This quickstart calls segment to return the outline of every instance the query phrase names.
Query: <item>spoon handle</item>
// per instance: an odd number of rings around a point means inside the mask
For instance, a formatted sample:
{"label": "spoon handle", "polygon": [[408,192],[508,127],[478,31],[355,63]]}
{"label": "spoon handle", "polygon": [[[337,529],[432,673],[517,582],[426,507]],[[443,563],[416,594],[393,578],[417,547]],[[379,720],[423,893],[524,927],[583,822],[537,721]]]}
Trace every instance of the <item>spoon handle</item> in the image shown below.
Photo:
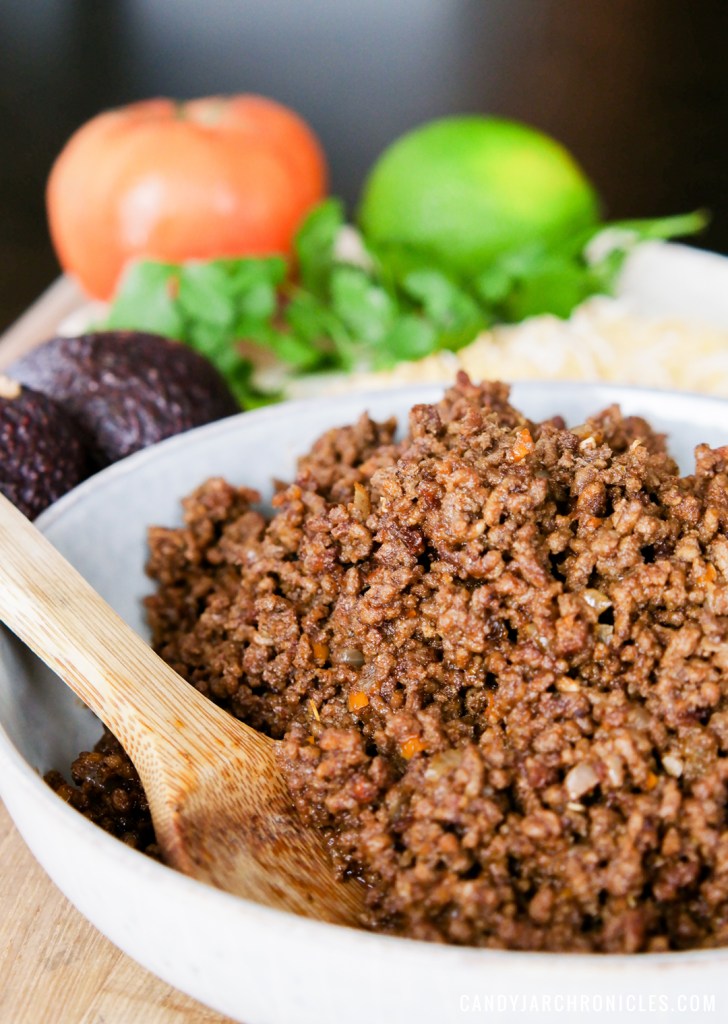
{"label": "spoon handle", "polygon": [[43,659],[116,735],[133,758],[135,751],[171,738],[177,750],[181,745],[183,727],[194,717],[196,729],[211,716],[223,714],[169,667],[118,615],[28,519],[0,494],[0,618],[24,643]]}
{"label": "spoon handle", "polygon": [[322,837],[302,825],[294,811],[277,761],[276,743],[238,722],[185,682],[138,637],[34,526],[0,494],[0,618],[49,665],[118,737],[137,769],[146,792],[158,842],[167,863],[217,887],[266,904],[339,923],[357,923],[363,907],[363,886],[339,886]]}

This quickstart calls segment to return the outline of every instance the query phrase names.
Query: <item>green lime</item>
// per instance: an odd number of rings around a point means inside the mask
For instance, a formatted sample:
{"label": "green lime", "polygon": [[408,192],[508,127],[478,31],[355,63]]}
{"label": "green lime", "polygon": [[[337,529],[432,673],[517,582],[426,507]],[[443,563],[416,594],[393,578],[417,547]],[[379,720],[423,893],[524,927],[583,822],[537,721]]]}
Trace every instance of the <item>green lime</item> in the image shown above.
{"label": "green lime", "polygon": [[365,183],[358,217],[363,233],[372,243],[399,243],[427,250],[465,273],[472,273],[503,252],[534,241],[553,242],[596,223],[599,211],[597,195],[587,178],[566,149],[550,137],[523,124],[493,117],[465,115],[430,122],[397,139],[377,160]]}

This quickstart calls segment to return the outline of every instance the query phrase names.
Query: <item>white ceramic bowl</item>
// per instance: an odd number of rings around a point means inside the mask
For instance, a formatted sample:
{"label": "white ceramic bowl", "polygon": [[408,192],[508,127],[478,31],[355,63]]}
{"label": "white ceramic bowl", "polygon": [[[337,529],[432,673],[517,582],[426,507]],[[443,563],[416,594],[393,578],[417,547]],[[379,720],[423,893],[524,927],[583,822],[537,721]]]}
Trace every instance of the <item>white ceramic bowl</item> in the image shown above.
{"label": "white ceramic bowl", "polygon": [[[623,1020],[653,1008],[661,1021],[703,1020],[712,1007],[720,1020],[728,1013],[728,949],[674,954],[626,956],[531,954],[446,947],[381,936],[301,919],[216,891],[157,864],[105,834],[63,803],[43,782],[39,774],[51,768],[66,768],[79,750],[96,741],[99,725],[62,684],[8,634],[0,629],[0,793],[24,838],[47,872],[84,915],[123,950],[173,985],[245,1024],[447,1024],[487,1015],[498,1021],[584,1020],[590,1010],[604,1020]],[[149,449],[92,478],[42,516],[38,525],[134,628],[145,631],[139,600],[151,587],[143,572],[147,525],[179,523],[178,500],[211,474],[270,493],[270,477],[290,478],[295,460],[324,429],[352,421],[365,408],[376,418],[404,414],[414,402],[437,400],[443,389],[418,387],[377,395],[363,395],[284,405],[213,424]],[[628,413],[641,413],[670,434],[673,450],[687,471],[695,443],[728,441],[728,402],[695,396],[600,386],[531,383],[515,386],[514,402],[536,419],[560,412],[572,423],[617,400]]]}

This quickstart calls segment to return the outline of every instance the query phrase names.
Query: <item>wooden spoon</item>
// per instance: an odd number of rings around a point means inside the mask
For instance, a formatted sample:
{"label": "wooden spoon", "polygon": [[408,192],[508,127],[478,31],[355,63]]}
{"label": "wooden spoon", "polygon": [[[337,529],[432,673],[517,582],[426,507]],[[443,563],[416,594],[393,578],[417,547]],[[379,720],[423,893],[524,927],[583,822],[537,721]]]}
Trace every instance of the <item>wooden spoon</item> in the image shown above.
{"label": "wooden spoon", "polygon": [[302,825],[293,808],[277,762],[277,743],[232,718],[187,683],[151,650],[26,518],[0,494],[0,619],[70,686],[120,740],[137,769],[146,792],[159,845],[168,864],[206,883],[267,905],[335,923],[357,925],[363,906],[364,887],[356,881],[338,881],[320,833]]}

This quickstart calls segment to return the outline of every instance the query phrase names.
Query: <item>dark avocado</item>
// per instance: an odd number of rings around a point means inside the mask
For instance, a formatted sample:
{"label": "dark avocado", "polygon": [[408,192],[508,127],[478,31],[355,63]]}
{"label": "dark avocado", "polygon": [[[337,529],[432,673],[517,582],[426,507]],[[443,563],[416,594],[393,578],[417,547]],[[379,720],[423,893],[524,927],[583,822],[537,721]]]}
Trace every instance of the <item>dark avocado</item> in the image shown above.
{"label": "dark avocado", "polygon": [[35,349],[12,366],[10,372],[14,378],[54,399],[76,420],[93,441],[97,460],[101,465],[111,463],[160,440],[241,411],[222,378],[207,360],[181,343],[155,335],[135,332],[98,332],[75,337],[56,337]]}
{"label": "dark avocado", "polygon": [[87,477],[93,469],[81,430],[54,401],[42,394],[23,387],[8,377],[0,376],[0,491],[28,517],[33,519],[48,506]]}

